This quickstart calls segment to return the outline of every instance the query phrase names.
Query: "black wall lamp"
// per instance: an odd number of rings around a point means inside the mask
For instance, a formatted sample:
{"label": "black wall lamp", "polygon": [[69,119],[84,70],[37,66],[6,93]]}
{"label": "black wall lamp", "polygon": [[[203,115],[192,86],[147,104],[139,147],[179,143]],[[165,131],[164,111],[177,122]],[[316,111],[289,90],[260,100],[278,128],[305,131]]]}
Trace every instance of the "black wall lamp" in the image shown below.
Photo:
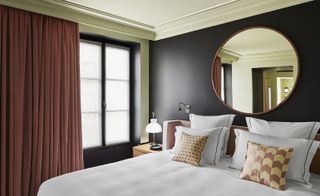
{"label": "black wall lamp", "polygon": [[191,110],[191,105],[186,104],[182,102],[179,102],[178,109],[178,111],[181,111],[182,110],[181,106],[184,106],[185,110],[185,113],[189,114]]}

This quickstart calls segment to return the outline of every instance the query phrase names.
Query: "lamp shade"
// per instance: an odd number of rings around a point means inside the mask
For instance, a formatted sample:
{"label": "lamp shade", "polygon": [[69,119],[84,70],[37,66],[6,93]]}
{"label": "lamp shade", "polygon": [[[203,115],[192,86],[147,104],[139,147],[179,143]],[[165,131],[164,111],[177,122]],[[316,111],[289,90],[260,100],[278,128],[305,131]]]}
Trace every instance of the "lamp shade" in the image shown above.
{"label": "lamp shade", "polygon": [[157,124],[157,119],[151,119],[149,124],[147,125],[146,130],[147,133],[158,133],[162,132],[162,129],[160,124],[158,122]]}

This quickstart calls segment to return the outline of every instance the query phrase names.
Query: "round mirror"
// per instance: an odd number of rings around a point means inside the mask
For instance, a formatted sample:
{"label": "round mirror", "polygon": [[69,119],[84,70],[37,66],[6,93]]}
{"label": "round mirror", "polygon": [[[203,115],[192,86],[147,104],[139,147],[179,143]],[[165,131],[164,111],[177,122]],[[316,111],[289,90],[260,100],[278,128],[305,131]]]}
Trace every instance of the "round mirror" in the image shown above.
{"label": "round mirror", "polygon": [[213,86],[216,93],[223,103],[228,107],[242,113],[258,114],[265,113],[274,109],[285,102],[293,91],[297,82],[299,72],[298,55],[293,45],[289,39],[281,33],[272,29],[264,27],[256,27],[243,30],[232,36],[224,42],[215,56],[212,66],[212,73],[211,77]]}

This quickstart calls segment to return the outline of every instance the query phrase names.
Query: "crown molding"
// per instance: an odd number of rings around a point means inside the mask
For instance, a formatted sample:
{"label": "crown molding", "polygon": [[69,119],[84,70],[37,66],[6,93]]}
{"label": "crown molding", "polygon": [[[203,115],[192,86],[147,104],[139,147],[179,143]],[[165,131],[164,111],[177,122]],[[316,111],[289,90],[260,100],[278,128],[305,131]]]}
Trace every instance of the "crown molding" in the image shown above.
{"label": "crown molding", "polygon": [[60,18],[77,22],[81,25],[85,25],[103,29],[139,38],[150,40],[158,40],[210,27],[237,20],[264,13],[304,3],[309,2],[314,0],[231,0],[223,4],[218,5],[180,17],[156,26],[153,26],[105,12],[78,4],[63,0],[0,0],[0,4],[22,9],[38,13]]}
{"label": "crown molding", "polygon": [[134,25],[126,24],[130,22],[128,20],[127,23],[109,19],[108,20],[106,16],[102,16],[101,13],[98,14],[91,11],[85,11],[77,9],[72,8],[69,6],[65,6],[64,4],[52,3],[51,0],[0,0],[0,4],[7,6],[25,10],[54,17],[63,19],[79,23],[80,27],[85,26],[96,28],[129,36],[142,39],[153,40],[155,39],[155,32],[146,28],[148,27],[143,28]]}
{"label": "crown molding", "polygon": [[102,18],[106,20],[113,21],[122,24],[137,28],[143,29],[149,31],[154,31],[154,27],[150,25],[142,23],[123,17],[109,13],[96,9],[85,6],[79,4],[64,0],[42,0],[52,4],[57,5],[62,7],[66,7],[70,9],[78,11],[78,12],[98,17]]}
{"label": "crown molding", "polygon": [[295,50],[287,50],[271,52],[263,53],[258,53],[245,55],[241,55],[237,53],[223,49],[222,48],[218,55],[224,62],[232,63],[237,61],[242,63],[245,62],[261,61],[276,60],[281,60],[290,59],[292,60],[297,59],[296,54],[294,51]]}
{"label": "crown molding", "polygon": [[218,56],[227,61],[231,62],[238,61],[241,56],[240,54],[227,50],[222,48],[219,53]]}
{"label": "crown molding", "polygon": [[297,59],[296,54],[294,50],[282,50],[284,51],[279,51],[264,53],[260,53],[244,55],[240,56],[238,60],[240,62],[260,61],[269,60],[279,60],[290,59],[292,60]]}
{"label": "crown molding", "polygon": [[236,1],[231,1],[225,4],[198,12],[196,14],[192,14],[169,22],[155,27],[156,40],[158,40],[194,31],[214,26],[233,21],[264,13],[300,4],[312,1],[314,0],[259,0],[261,1],[253,0],[238,0]]}
{"label": "crown molding", "polygon": [[170,23],[173,23],[180,20],[187,18],[203,13],[207,12],[211,10],[217,9],[224,6],[234,3],[238,1],[242,1],[240,0],[229,0],[229,1],[206,8],[202,10],[201,10],[191,13],[188,14],[171,20],[165,22],[157,25],[155,25],[155,27],[164,26]]}
{"label": "crown molding", "polygon": [[154,40],[158,40],[206,28],[241,19],[260,14],[284,8],[299,4],[308,2],[313,0],[230,0],[225,3],[213,6],[172,20],[155,26],[153,26],[115,15],[95,9],[91,8],[75,3],[63,0],[43,0],[51,4],[69,8],[76,11],[87,14],[102,18],[108,21],[116,22],[124,25],[151,32],[155,34]]}

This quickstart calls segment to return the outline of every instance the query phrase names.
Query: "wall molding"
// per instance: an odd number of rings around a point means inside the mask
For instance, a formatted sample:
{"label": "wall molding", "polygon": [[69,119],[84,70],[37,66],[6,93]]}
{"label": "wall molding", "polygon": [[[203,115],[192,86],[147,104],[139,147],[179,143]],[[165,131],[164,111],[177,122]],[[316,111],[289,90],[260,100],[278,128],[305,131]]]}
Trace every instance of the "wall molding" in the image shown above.
{"label": "wall molding", "polygon": [[75,10],[76,10],[82,13],[102,18],[106,20],[114,21],[115,22],[133,27],[143,29],[149,31],[154,31],[154,27],[153,26],[142,23],[126,18],[116,15],[99,10],[75,3],[63,0],[43,0],[45,1],[58,6],[65,7]]}
{"label": "wall molding", "polygon": [[59,18],[79,23],[80,25],[89,26],[100,29],[133,37],[134,38],[153,40],[155,39],[155,32],[145,29],[139,28],[133,25],[126,24],[118,21],[108,19],[98,14],[73,8],[69,6],[65,6],[62,4],[54,4],[50,2],[52,1],[42,0],[0,0],[0,4],[41,14]]}
{"label": "wall molding", "polygon": [[284,8],[308,2],[313,0],[270,0],[266,1],[248,0],[239,0],[237,1],[231,1],[231,2],[218,7],[213,7],[193,15],[169,22],[165,24],[161,25],[155,27],[156,40],[158,40],[177,35],[206,28],[241,19],[260,14]]}
{"label": "wall molding", "polygon": [[282,50],[284,51],[279,51],[264,53],[251,54],[239,57],[239,62],[245,62],[260,61],[265,60],[263,61],[270,60],[278,60],[289,59],[293,59],[291,60],[297,59],[296,54],[294,51],[295,50]]}
{"label": "wall molding", "polygon": [[227,50],[222,48],[218,54],[219,58],[220,56],[221,58],[222,63],[228,63],[232,64],[232,62],[238,61],[241,56],[240,54],[230,51]]}
{"label": "wall molding", "polygon": [[258,53],[245,55],[241,55],[237,53],[228,50],[222,49],[221,50],[218,55],[219,56],[225,61],[223,62],[227,62],[231,63],[239,61],[240,62],[249,62],[256,61],[275,60],[292,59],[296,59],[296,53],[292,50],[285,50],[272,52],[262,53]]}
{"label": "wall molding", "polygon": [[137,21],[95,9],[75,3],[63,0],[12,0],[8,1],[4,0],[0,0],[0,4],[27,10],[38,13],[73,21],[82,24],[104,29],[118,33],[149,40],[158,40],[198,30],[237,20],[264,13],[312,1],[313,0],[270,0],[266,1],[256,0],[231,0],[224,3],[192,13],[155,26],[148,25]]}
{"label": "wall molding", "polygon": [[[292,6],[312,1],[314,0],[270,0],[266,1],[258,0],[230,0],[225,3],[204,9],[166,22],[155,26],[153,26],[102,11],[71,2],[62,0],[22,0],[0,0],[0,3],[6,5],[22,9],[65,19],[80,23],[81,24],[92,25],[99,28],[103,28],[111,31],[149,40],[158,40],[198,30],[237,20],[264,13]],[[89,20],[85,18],[89,16]]]}

